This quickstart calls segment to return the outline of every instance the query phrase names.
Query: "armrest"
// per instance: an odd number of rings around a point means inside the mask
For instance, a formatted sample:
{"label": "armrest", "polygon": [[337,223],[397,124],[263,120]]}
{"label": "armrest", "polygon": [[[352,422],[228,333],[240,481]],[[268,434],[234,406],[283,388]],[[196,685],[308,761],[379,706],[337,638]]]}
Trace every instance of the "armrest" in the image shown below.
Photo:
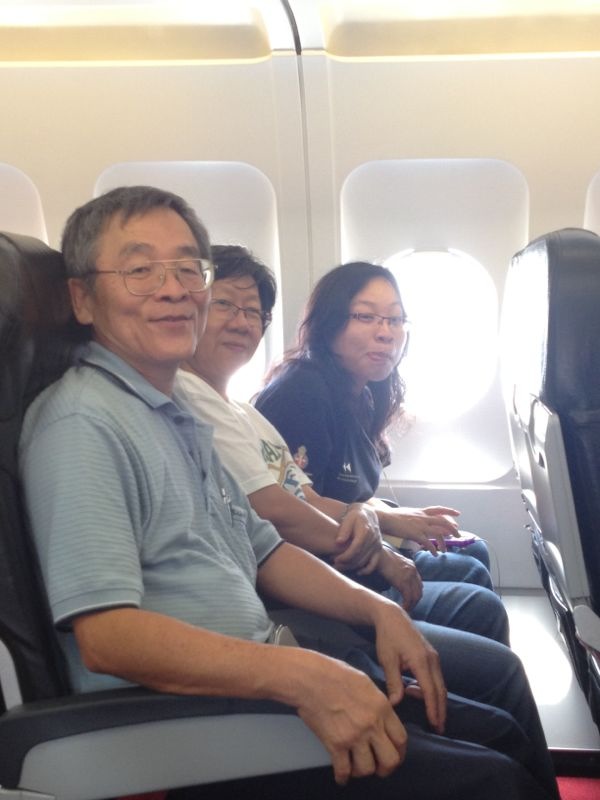
{"label": "armrest", "polygon": [[600,618],[592,610],[589,606],[583,605],[576,605],[573,612],[576,631],[576,635],[586,649],[593,651],[600,656]]}
{"label": "armrest", "polygon": [[19,786],[31,791],[47,792],[65,800],[83,800],[87,797],[105,797],[326,765],[330,763],[329,755],[317,738],[289,707],[275,702],[159,694],[141,688],[75,695],[16,707],[0,717],[0,785],[11,788]]}

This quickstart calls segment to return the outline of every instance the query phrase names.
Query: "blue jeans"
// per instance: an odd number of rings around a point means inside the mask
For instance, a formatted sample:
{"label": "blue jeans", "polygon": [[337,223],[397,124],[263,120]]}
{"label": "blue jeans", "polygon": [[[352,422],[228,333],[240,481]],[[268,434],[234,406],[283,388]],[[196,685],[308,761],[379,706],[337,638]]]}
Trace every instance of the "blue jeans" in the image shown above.
{"label": "blue jeans", "polygon": [[493,587],[489,569],[489,556],[485,542],[480,540],[468,547],[445,553],[432,554],[428,551],[422,550],[415,552],[401,551],[404,555],[408,555],[413,559],[423,581],[450,581],[472,583],[492,589]]}
{"label": "blue jeans", "polygon": [[[170,793],[171,799],[242,800],[259,797],[263,800],[303,800],[310,796],[325,800],[401,800],[406,797],[412,800],[559,800],[556,782],[536,708],[520,661],[508,648],[488,639],[423,623],[416,624],[438,651],[446,683],[449,690],[447,723],[444,736],[432,733],[427,722],[422,701],[406,696],[396,709],[409,734],[406,760],[392,775],[384,779],[375,777],[353,780],[344,788],[335,786],[330,767],[256,778]],[[329,638],[297,636],[301,644],[343,660],[366,673],[385,691],[382,671],[374,661],[374,646],[365,640],[361,646],[343,644],[343,625],[335,643]]]}
{"label": "blue jeans", "polygon": [[[509,622],[505,608],[499,597],[489,589],[469,583],[452,583],[429,581],[423,583],[423,596],[410,612],[410,616],[414,621],[425,622],[440,626],[461,630],[492,639],[505,645],[509,645]],[[381,594],[401,604],[402,599],[398,590],[391,588]]]}
{"label": "blue jeans", "polygon": [[[493,762],[507,778],[506,797],[538,797],[559,798],[554,772],[537,709],[522,665],[518,657],[506,646],[490,639],[462,631],[446,629],[426,622],[415,622],[416,626],[438,652],[442,671],[449,694],[448,719],[444,737],[430,734],[422,701],[407,702],[406,697],[398,707],[398,715],[409,728],[409,740],[413,739],[416,760],[426,769],[421,759],[424,751],[430,753],[432,760],[429,767],[437,774],[439,759],[450,758],[450,752],[458,754],[459,762],[465,755],[463,744],[469,743],[467,758],[475,772],[478,781],[482,780],[481,768],[487,769]],[[373,642],[350,647],[344,652],[343,646],[313,641],[315,648],[340,658],[367,673],[377,682],[383,682],[383,670],[375,663],[376,655]],[[490,784],[487,788],[474,786],[467,792],[463,783],[467,776],[455,775],[459,768],[457,763],[452,771],[457,781],[453,788],[454,794],[445,786],[436,786],[435,779],[431,784],[432,797],[502,798],[502,786],[488,773]],[[410,798],[422,796],[413,792],[414,783],[410,780]],[[510,758],[498,757],[499,752]]]}
{"label": "blue jeans", "polygon": [[492,640],[463,631],[447,630],[426,622],[415,622],[416,626],[438,652],[443,673],[449,692],[477,703],[502,709],[510,714],[527,736],[532,751],[528,757],[529,768],[550,791],[557,792],[552,764],[535,702],[521,661],[509,647]]}

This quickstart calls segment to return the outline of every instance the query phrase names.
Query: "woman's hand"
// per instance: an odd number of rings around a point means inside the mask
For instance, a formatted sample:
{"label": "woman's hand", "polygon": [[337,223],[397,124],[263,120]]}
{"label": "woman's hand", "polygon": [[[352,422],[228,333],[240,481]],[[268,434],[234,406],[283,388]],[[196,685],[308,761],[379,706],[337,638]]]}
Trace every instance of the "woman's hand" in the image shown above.
{"label": "woman's hand", "polygon": [[454,518],[461,513],[455,509],[440,506],[423,508],[391,507],[382,508],[378,506],[378,516],[382,532],[392,536],[413,541],[436,556],[438,550],[446,553],[447,547],[445,539],[451,537],[459,535],[458,525]]}
{"label": "woman's hand", "polygon": [[341,571],[357,570],[362,574],[369,574],[377,568],[383,545],[377,514],[374,508],[361,502],[348,505],[342,517],[336,542],[338,553],[333,560],[333,566]]}

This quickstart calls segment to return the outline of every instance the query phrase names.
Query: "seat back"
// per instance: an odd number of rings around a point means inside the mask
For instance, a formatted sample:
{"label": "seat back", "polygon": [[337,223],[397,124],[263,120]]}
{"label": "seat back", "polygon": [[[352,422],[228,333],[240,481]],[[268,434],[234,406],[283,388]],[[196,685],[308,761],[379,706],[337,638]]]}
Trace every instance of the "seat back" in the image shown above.
{"label": "seat back", "polygon": [[0,217],[4,229],[23,235],[35,237],[47,242],[48,240],[43,208],[39,192],[35,184],[23,171],[9,164],[0,162]]}
{"label": "seat back", "polygon": [[52,697],[68,692],[66,672],[54,635],[34,551],[27,531],[18,478],[17,447],[24,413],[31,400],[46,386],[61,375],[68,365],[73,350],[81,334],[71,312],[61,255],[38,240],[27,236],[0,233],[0,639],[4,646],[0,658],[0,676],[6,704]]}
{"label": "seat back", "polygon": [[595,615],[600,614],[600,237],[583,229],[564,229],[537,238],[513,258],[508,275],[502,315],[502,353],[504,386],[515,463],[521,483],[524,502],[531,519],[534,552],[544,584],[565,635],[580,682],[586,691],[589,687],[589,659],[581,645],[573,614],[576,606],[587,605]]}

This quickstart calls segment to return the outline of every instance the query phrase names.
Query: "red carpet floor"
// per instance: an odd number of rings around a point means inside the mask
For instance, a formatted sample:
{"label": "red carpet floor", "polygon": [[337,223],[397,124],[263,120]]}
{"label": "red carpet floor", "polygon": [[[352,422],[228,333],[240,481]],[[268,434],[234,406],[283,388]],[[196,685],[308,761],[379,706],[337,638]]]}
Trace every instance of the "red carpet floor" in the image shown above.
{"label": "red carpet floor", "polygon": [[[560,790],[561,800],[600,800],[600,779],[573,777],[560,777],[558,780]],[[143,795],[137,795],[120,798],[120,800],[165,800],[166,796],[166,792],[157,792]]]}
{"label": "red carpet floor", "polygon": [[600,800],[600,778],[559,777],[558,780],[561,798],[561,800]]}
{"label": "red carpet floor", "polygon": [[[558,778],[561,800],[600,800],[600,778],[560,777]],[[120,800],[166,800],[167,792],[155,792],[146,794],[129,796],[120,798]]]}
{"label": "red carpet floor", "polygon": [[[558,780],[560,790],[561,800],[600,800],[600,779],[573,777],[560,777]],[[120,798],[120,800],[165,800],[167,792],[156,792],[143,795],[137,795]]]}
{"label": "red carpet floor", "polygon": [[[600,800],[600,779],[572,777],[560,777],[558,780],[560,790],[561,800]],[[120,798],[120,800],[165,800],[167,792],[156,792],[143,795],[137,795]]]}

